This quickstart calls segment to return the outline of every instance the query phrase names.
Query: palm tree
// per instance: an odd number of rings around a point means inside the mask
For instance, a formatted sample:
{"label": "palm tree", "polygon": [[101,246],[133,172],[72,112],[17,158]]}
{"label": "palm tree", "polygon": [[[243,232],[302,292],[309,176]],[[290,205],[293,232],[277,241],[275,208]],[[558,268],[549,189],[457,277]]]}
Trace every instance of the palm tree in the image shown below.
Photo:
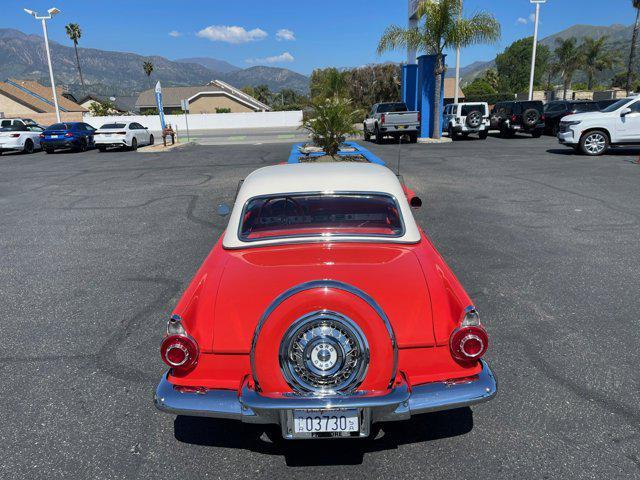
{"label": "palm tree", "polygon": [[435,81],[435,88],[433,106],[433,115],[434,123],[433,138],[441,138],[441,112],[440,105],[442,77],[446,70],[443,54],[445,49],[458,47],[463,48],[473,44],[495,42],[500,38],[500,25],[493,15],[479,11],[470,18],[462,18],[460,0],[424,0],[419,3],[418,14],[423,23],[415,27],[406,29],[396,25],[388,26],[379,42],[377,50],[378,54],[388,51],[403,48],[415,49],[436,56],[436,63],[434,71]]}
{"label": "palm tree", "polygon": [[611,52],[605,50],[605,43],[608,37],[604,36],[597,39],[590,37],[585,37],[581,47],[585,62],[584,70],[587,76],[587,90],[591,90],[593,87],[594,76],[599,72],[613,68],[615,61],[614,57],[611,54]]}
{"label": "palm tree", "polygon": [[631,84],[634,74],[633,70],[635,58],[635,51],[636,51],[638,35],[640,30],[640,0],[632,0],[632,4],[636,11],[636,18],[634,27],[632,37],[630,52],[627,75],[626,84],[626,92],[628,96],[631,91]]}
{"label": "palm tree", "polygon": [[574,37],[566,39],[556,39],[557,47],[555,53],[557,59],[556,64],[561,77],[563,81],[563,100],[566,100],[567,92],[571,87],[572,82],[575,72],[579,70],[584,61],[584,55],[577,46],[577,39]]}
{"label": "palm tree", "polygon": [[154,67],[153,63],[149,61],[145,61],[144,63],[143,61],[143,69],[148,78],[149,86],[151,89],[151,85],[150,76],[154,69]]}
{"label": "palm tree", "polygon": [[78,42],[82,35],[82,32],[79,25],[75,23],[70,23],[65,26],[66,34],[70,40],[72,40],[74,44],[77,66],[82,87],[84,92],[84,87],[85,87],[80,65],[79,59],[78,48]]}

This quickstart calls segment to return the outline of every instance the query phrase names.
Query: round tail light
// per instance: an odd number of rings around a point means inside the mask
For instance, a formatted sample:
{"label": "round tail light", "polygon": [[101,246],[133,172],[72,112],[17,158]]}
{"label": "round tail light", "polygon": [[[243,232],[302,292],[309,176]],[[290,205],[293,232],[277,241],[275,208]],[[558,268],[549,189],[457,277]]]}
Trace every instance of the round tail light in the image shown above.
{"label": "round tail light", "polygon": [[452,333],[450,341],[450,347],[452,355],[456,360],[467,362],[478,360],[486,353],[488,346],[488,336],[486,330],[480,326],[469,326],[458,328]]}
{"label": "round tail light", "polygon": [[185,373],[189,370],[194,367],[197,361],[199,353],[198,345],[192,337],[184,335],[169,335],[163,341],[161,347],[161,355],[164,362],[173,369],[175,374]]}

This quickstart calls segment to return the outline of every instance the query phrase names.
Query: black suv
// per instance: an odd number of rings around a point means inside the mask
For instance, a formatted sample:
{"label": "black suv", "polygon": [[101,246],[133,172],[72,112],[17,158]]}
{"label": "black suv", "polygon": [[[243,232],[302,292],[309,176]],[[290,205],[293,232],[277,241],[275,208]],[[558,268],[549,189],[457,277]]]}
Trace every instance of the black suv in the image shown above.
{"label": "black suv", "polygon": [[504,139],[512,136],[518,132],[530,133],[535,138],[539,138],[542,134],[545,127],[545,118],[543,108],[543,103],[540,101],[507,101],[498,103],[494,106],[490,117],[491,129],[495,129],[500,130],[500,134]]}
{"label": "black suv", "polygon": [[599,109],[597,102],[591,101],[569,101],[562,100],[558,101],[553,101],[547,104],[544,111],[545,121],[545,132],[557,137],[559,130],[560,120],[567,115],[586,112],[598,111]]}

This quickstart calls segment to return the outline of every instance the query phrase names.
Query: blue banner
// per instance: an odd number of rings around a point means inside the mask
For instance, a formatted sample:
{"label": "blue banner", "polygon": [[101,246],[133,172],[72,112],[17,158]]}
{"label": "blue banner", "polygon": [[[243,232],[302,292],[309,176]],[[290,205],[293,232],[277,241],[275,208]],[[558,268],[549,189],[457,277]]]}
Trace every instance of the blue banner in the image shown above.
{"label": "blue banner", "polygon": [[160,119],[162,130],[166,127],[165,115],[164,115],[162,99],[162,93],[160,81],[158,81],[155,88],[155,94],[157,107]]}

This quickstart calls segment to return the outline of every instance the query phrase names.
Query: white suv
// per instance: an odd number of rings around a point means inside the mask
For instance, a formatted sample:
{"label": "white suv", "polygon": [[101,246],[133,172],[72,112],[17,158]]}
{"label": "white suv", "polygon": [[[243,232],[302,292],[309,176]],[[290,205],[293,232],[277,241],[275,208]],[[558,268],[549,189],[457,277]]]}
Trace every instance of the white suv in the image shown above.
{"label": "white suv", "polygon": [[639,96],[622,99],[599,112],[588,112],[570,115],[562,118],[558,135],[559,142],[587,155],[595,156],[604,154],[610,146],[623,145],[640,145],[640,94]]}
{"label": "white suv", "polygon": [[445,106],[443,120],[443,129],[448,132],[450,139],[455,140],[460,135],[467,136],[472,133],[477,133],[480,139],[486,139],[488,135],[490,123],[489,116],[489,108],[487,102],[478,102],[474,103],[468,103],[452,104]]}

